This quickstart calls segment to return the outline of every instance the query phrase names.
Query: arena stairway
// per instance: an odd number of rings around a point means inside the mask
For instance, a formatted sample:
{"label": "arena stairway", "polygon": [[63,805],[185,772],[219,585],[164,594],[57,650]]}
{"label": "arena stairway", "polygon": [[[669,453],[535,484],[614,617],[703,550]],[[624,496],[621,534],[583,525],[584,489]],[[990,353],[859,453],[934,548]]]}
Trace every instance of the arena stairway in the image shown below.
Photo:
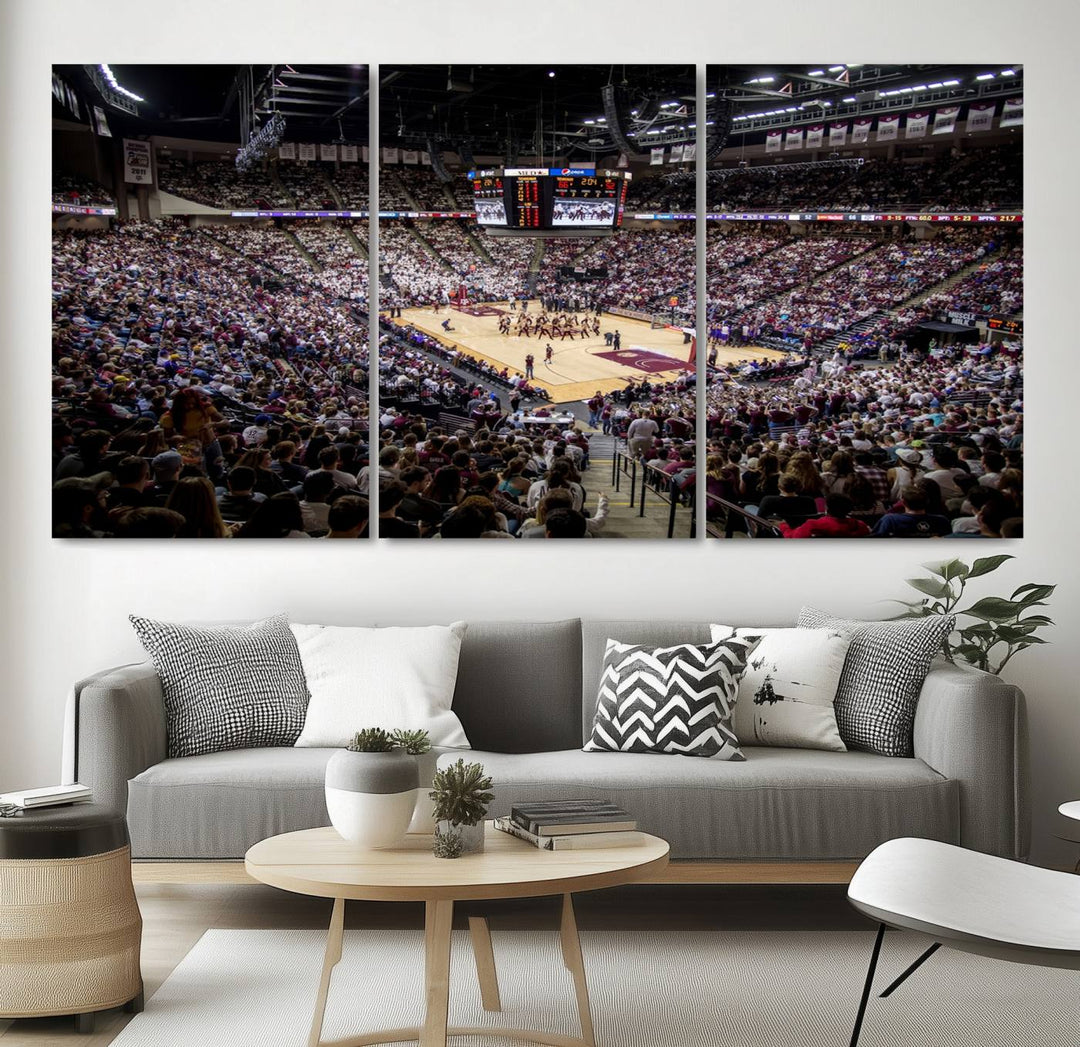
{"label": "arena stairway", "polygon": [[546,241],[542,238],[537,238],[534,245],[526,280],[526,292],[529,297],[535,297],[537,284],[539,279],[545,252]]}
{"label": "arena stairway", "polygon": [[267,170],[270,180],[281,193],[285,199],[291,201],[291,207],[295,209],[298,205],[297,200],[287,188],[278,173],[275,164],[269,164]]}
{"label": "arena stairway", "polygon": [[1003,245],[999,250],[987,254],[955,271],[943,280],[927,288],[923,289],[890,311],[892,315],[920,304],[931,296],[948,290],[976,271],[982,266],[998,258],[1003,254],[1005,249]]}
{"label": "arena stairway", "polygon": [[459,225],[476,253],[486,263],[492,265],[496,264],[490,254],[484,246],[466,221],[462,220]]}
{"label": "arena stairway", "polygon": [[385,167],[380,170],[380,177],[392,182],[396,190],[404,196],[407,202],[409,210],[416,211],[426,210],[421,207],[402,179],[391,168]]}
{"label": "arena stairway", "polygon": [[455,272],[454,268],[422,234],[416,226],[411,222],[403,222],[400,227],[404,229],[413,237],[426,253],[430,256],[446,271]]}
{"label": "arena stairway", "polygon": [[867,317],[831,336],[814,347],[815,354],[822,355],[832,355],[841,343],[848,342],[859,335],[873,328],[887,312],[883,310],[878,310]]}
{"label": "arena stairway", "polygon": [[357,235],[351,226],[342,223],[341,228],[356,253],[362,258],[367,259],[368,255],[367,244],[362,241]]}
{"label": "arena stairway", "polygon": [[286,276],[263,259],[255,258],[245,254],[224,241],[217,238],[204,228],[197,229],[198,234],[213,242],[216,247],[224,251],[264,270],[283,280]]}

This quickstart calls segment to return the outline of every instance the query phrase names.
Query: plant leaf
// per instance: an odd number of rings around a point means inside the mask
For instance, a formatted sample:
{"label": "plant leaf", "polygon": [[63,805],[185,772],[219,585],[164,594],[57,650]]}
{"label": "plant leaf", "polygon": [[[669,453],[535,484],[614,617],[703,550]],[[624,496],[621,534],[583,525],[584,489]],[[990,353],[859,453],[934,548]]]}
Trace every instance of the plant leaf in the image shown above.
{"label": "plant leaf", "polygon": [[1031,615],[1019,620],[1025,624],[1035,624],[1041,626],[1054,625],[1054,621],[1045,615]]}
{"label": "plant leaf", "polygon": [[1016,557],[1008,554],[1001,554],[977,559],[973,563],[967,578],[975,578],[990,573],[998,568],[1005,562]]}
{"label": "plant leaf", "polygon": [[966,638],[973,637],[989,637],[993,635],[994,631],[993,627],[984,621],[959,630],[962,637]]}
{"label": "plant leaf", "polygon": [[1005,622],[1013,620],[1024,607],[1021,603],[998,597],[987,597],[980,600],[962,612],[970,616],[993,622]]}
{"label": "plant leaf", "polygon": [[1056,585],[1030,585],[1022,587],[1012,595],[1015,600],[1019,594],[1027,591],[1020,601],[1026,605],[1032,605],[1038,602],[1044,601],[1052,595],[1056,588]]}
{"label": "plant leaf", "polygon": [[957,578],[967,578],[970,569],[960,560],[956,558],[938,563],[923,564],[923,568],[948,581]]}
{"label": "plant leaf", "polygon": [[931,578],[916,578],[914,579],[906,579],[906,583],[917,590],[932,598],[942,598],[951,595],[951,591],[949,586],[946,582]]}

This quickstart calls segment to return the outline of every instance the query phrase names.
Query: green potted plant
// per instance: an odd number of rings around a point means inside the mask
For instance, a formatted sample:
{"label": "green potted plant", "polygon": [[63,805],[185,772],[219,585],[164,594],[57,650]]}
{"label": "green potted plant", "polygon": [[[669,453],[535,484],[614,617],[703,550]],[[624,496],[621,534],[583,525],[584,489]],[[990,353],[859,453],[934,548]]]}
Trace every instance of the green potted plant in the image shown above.
{"label": "green potted plant", "polygon": [[968,585],[972,580],[992,573],[1014,557],[1005,553],[975,559],[970,566],[958,559],[923,565],[929,576],[905,581],[923,596],[918,600],[891,600],[907,608],[896,619],[924,617],[941,614],[956,614],[957,628],[944,644],[944,655],[949,662],[964,661],[982,670],[999,675],[1013,657],[1029,647],[1048,643],[1037,633],[1046,627],[1054,624],[1051,618],[1035,610],[1045,605],[1057,586],[1035,583],[1018,586],[1009,597],[985,596],[961,607]]}
{"label": "green potted plant", "polygon": [[358,731],[350,745],[332,756],[326,767],[325,790],[327,810],[332,824],[342,837],[364,848],[386,848],[398,845],[408,830],[416,809],[419,790],[419,758],[431,749],[426,731],[389,731],[375,727]]}
{"label": "green potted plant", "polygon": [[435,772],[430,797],[433,803],[436,824],[435,841],[435,852],[437,856],[456,857],[458,853],[478,852],[484,850],[484,819],[493,795],[490,791],[493,782],[479,763],[466,763],[460,757],[456,762]]}

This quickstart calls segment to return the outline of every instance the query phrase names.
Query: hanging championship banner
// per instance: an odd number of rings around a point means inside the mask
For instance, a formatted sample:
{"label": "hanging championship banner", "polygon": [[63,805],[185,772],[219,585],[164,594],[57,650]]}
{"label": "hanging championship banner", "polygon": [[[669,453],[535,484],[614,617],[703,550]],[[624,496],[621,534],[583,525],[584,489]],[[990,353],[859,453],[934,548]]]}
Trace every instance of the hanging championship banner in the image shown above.
{"label": "hanging championship banner", "polygon": [[322,143],[320,146],[320,159],[323,161],[337,161],[337,146],[334,144],[328,144]]}
{"label": "hanging championship banner", "polygon": [[399,163],[399,149],[396,147],[382,147],[382,162],[385,164],[395,164]]}
{"label": "hanging championship banner", "polygon": [[288,143],[283,143],[279,146],[278,153],[279,159],[296,160],[296,143],[290,142]]}
{"label": "hanging championship banner", "polygon": [[369,147],[365,145],[361,147],[361,154],[362,162],[366,163],[370,163]]}
{"label": "hanging championship banner", "polygon": [[966,123],[966,131],[970,133],[991,130],[996,106],[994,102],[974,102],[969,104]]}
{"label": "hanging championship banner", "polygon": [[112,137],[112,133],[107,122],[104,110],[98,106],[94,106],[93,111],[94,124],[97,135],[107,137]]}
{"label": "hanging championship banner", "polygon": [[655,147],[651,149],[650,156],[650,166],[658,165],[662,165],[664,161],[664,153],[665,151],[663,147]]}
{"label": "hanging championship banner", "polygon": [[848,125],[845,121],[838,123],[831,123],[829,126],[829,146],[843,146],[846,142]]}
{"label": "hanging championship banner", "polygon": [[616,167],[622,169],[628,167],[628,154],[623,152],[619,154]]}
{"label": "hanging championship banner", "polygon": [[150,142],[124,139],[124,183],[147,184],[152,184],[151,150]]}
{"label": "hanging championship banner", "polygon": [[693,161],[696,156],[696,143],[685,143],[683,150],[683,161],[686,162]]}
{"label": "hanging championship banner", "polygon": [[766,153],[780,152],[782,144],[782,131],[768,131],[766,134]]}
{"label": "hanging championship banner", "polygon": [[929,113],[925,112],[912,112],[907,115],[905,123],[905,138],[910,139],[924,137],[927,129]]}
{"label": "hanging championship banner", "polygon": [[419,152],[415,150],[402,150],[402,164],[417,165],[419,164]]}
{"label": "hanging championship banner", "polygon": [[340,158],[342,162],[348,162],[353,163],[357,162],[358,156],[358,149],[356,145],[346,145],[344,144],[340,146]]}
{"label": "hanging championship banner", "polygon": [[936,111],[932,133],[933,135],[949,133],[955,131],[956,121],[960,107],[955,105],[940,108]]}
{"label": "hanging championship banner", "polygon": [[672,146],[671,148],[668,162],[672,164],[681,162],[683,158],[683,147],[681,144]]}
{"label": "hanging championship banner", "polygon": [[1017,126],[1023,124],[1023,97],[1005,100],[1003,107],[1001,117],[999,121],[999,127]]}
{"label": "hanging championship banner", "polygon": [[858,118],[853,121],[852,144],[867,143],[868,141],[870,129],[873,122],[872,118]]}
{"label": "hanging championship banner", "polygon": [[426,151],[420,151],[420,161],[421,165],[431,166],[432,162],[430,153]]}
{"label": "hanging championship banner", "polygon": [[316,161],[316,145],[313,143],[298,143],[298,158],[303,161]]}
{"label": "hanging championship banner", "polygon": [[876,141],[888,141],[897,139],[898,135],[900,116],[887,116],[878,118],[876,137]]}
{"label": "hanging championship banner", "polygon": [[806,148],[811,149],[819,148],[823,145],[824,125],[812,125],[807,129],[806,136]]}
{"label": "hanging championship banner", "polygon": [[801,129],[789,129],[786,133],[784,147],[784,151],[800,149],[803,149],[803,130]]}

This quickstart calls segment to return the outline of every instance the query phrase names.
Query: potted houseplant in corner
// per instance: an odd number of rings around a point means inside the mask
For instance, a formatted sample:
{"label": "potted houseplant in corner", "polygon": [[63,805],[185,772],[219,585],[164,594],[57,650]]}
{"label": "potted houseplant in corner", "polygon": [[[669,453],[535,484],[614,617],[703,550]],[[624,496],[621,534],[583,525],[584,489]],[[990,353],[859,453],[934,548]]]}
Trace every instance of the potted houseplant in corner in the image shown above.
{"label": "potted houseplant in corner", "polygon": [[419,784],[418,757],[430,748],[426,731],[397,731],[390,733],[380,728],[369,728],[357,732],[351,744],[333,755],[327,765],[325,783],[326,804],[331,823],[343,838],[364,848],[384,848],[396,846],[402,841],[415,811]]}
{"label": "potted houseplant in corner", "polygon": [[460,757],[456,762],[435,772],[430,797],[433,802],[436,825],[433,853],[441,857],[456,857],[460,854],[482,851],[484,847],[484,818],[492,798],[492,781],[479,763],[466,763]]}

